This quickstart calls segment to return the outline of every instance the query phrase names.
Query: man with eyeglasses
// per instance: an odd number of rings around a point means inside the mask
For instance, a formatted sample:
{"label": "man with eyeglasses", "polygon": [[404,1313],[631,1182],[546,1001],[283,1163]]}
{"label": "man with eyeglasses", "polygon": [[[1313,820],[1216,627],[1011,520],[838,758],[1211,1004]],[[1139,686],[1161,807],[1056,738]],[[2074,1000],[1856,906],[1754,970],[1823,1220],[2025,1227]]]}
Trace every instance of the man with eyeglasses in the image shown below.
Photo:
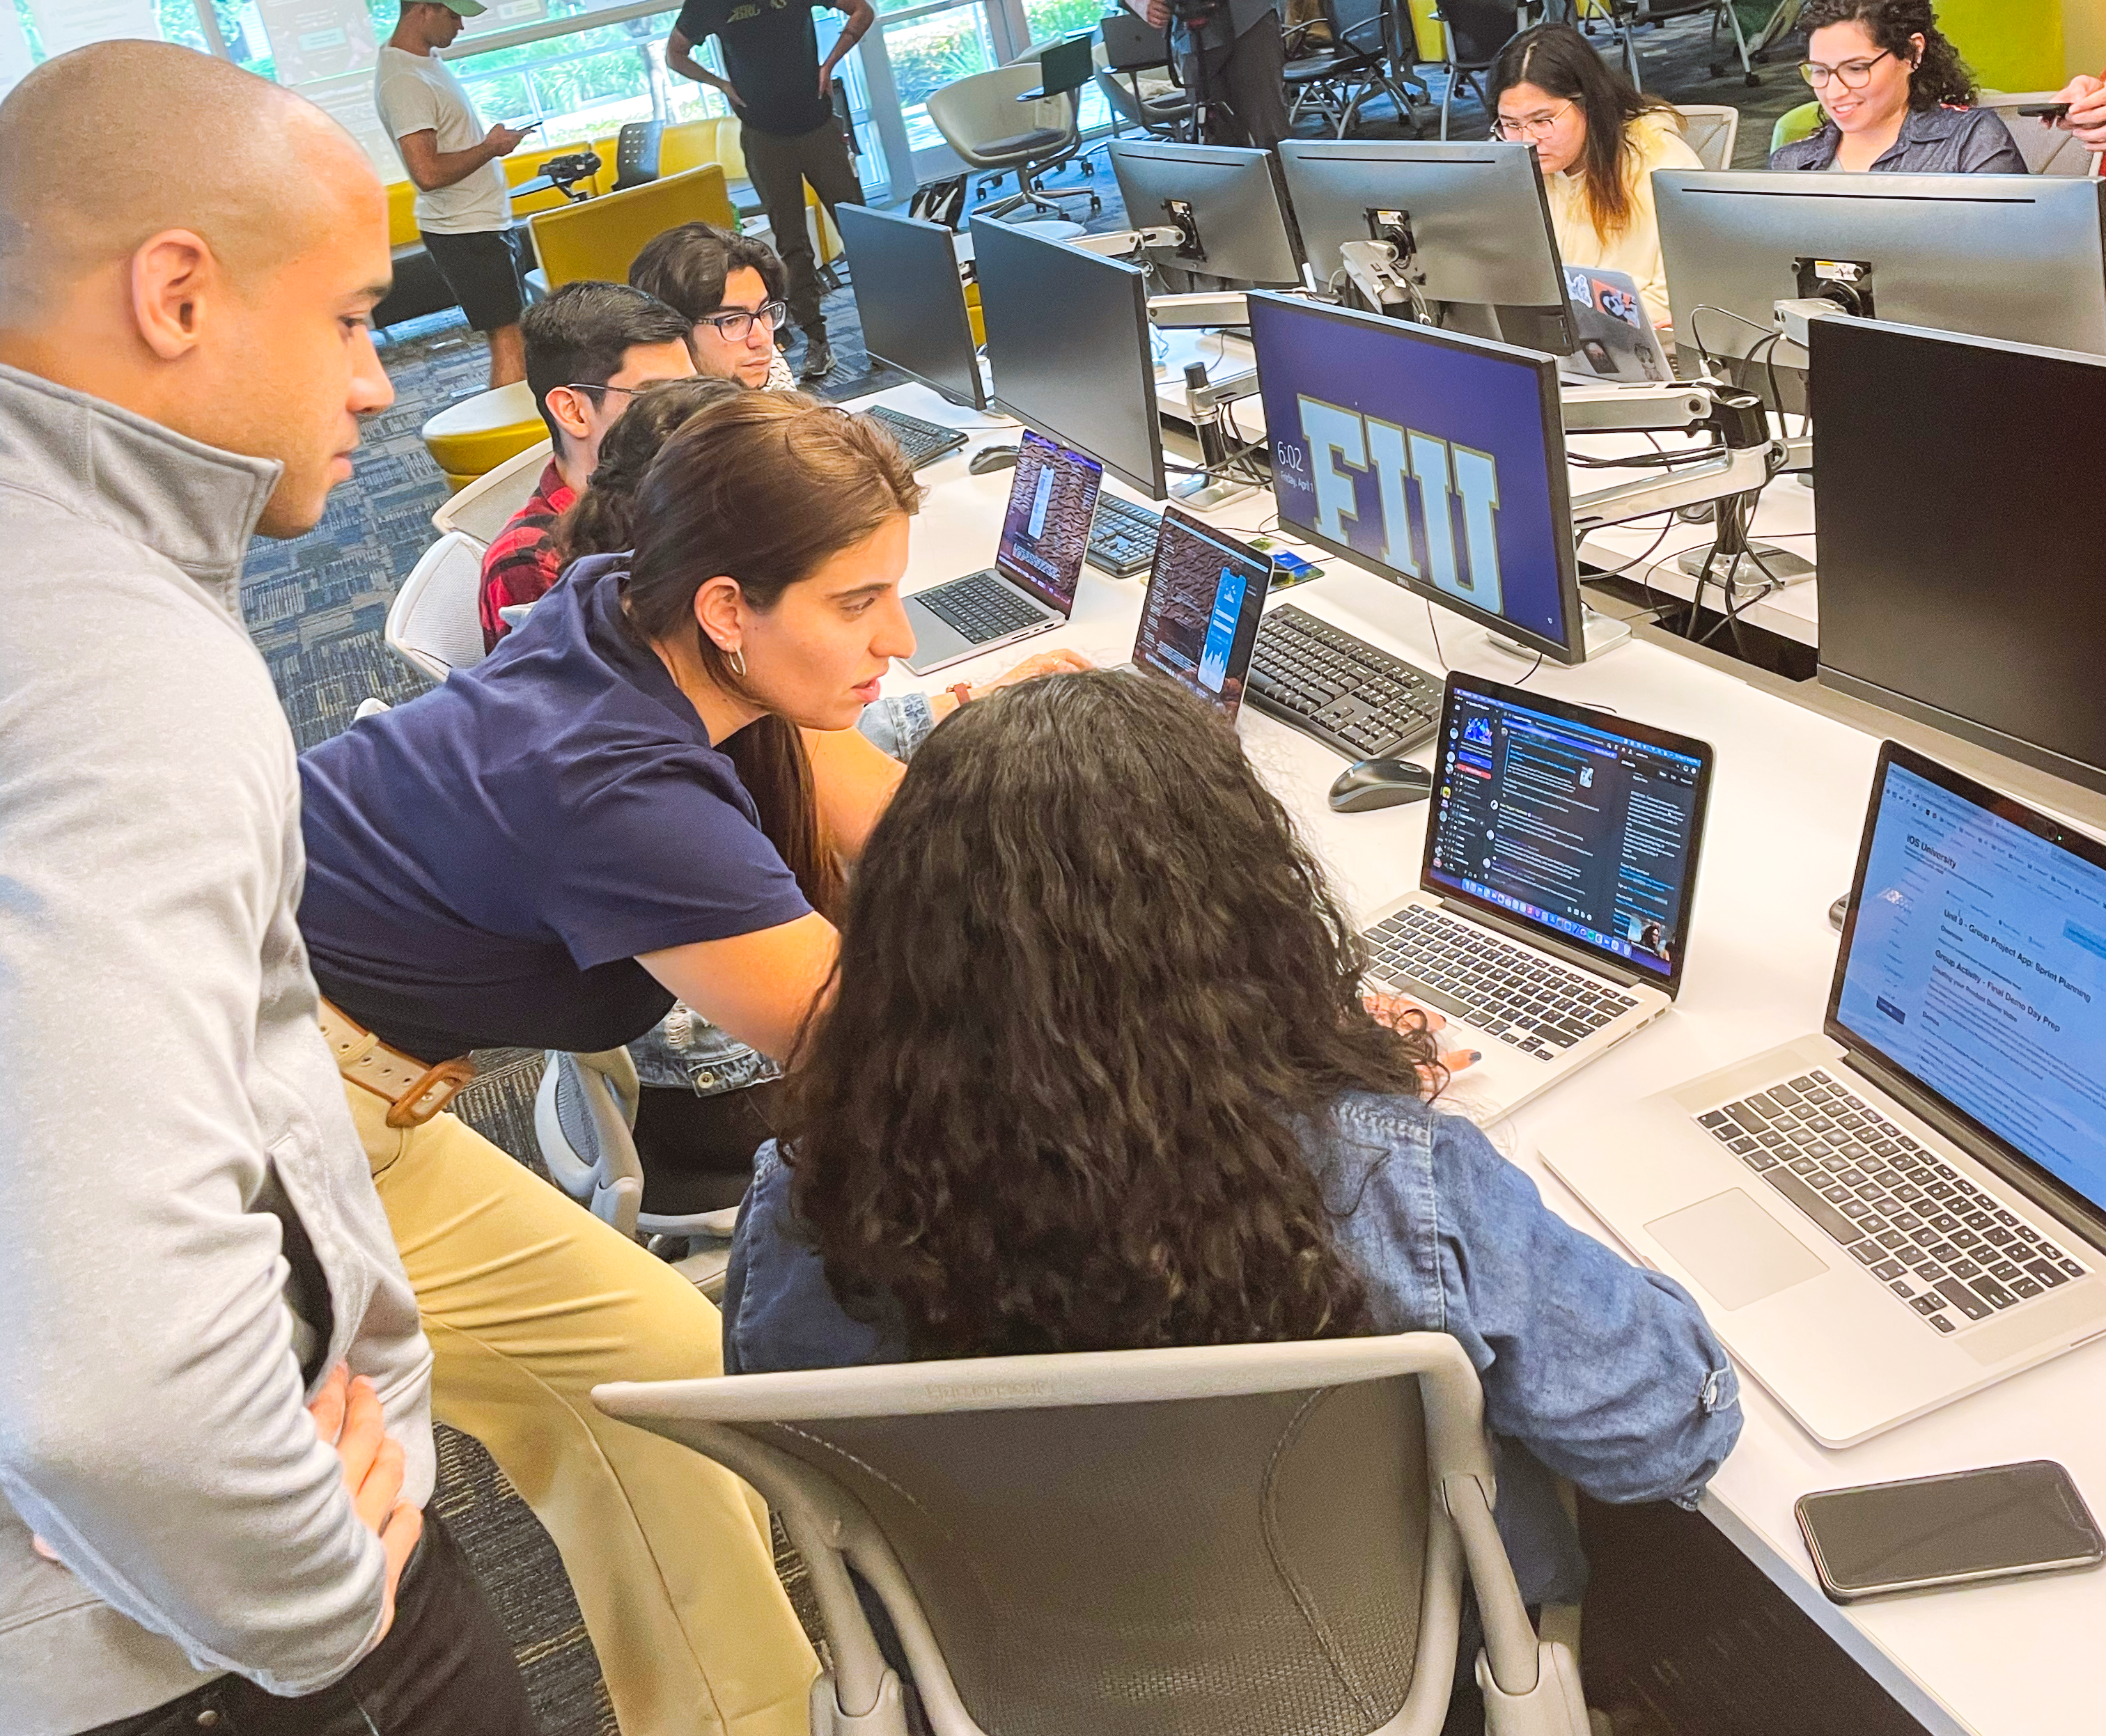
{"label": "man with eyeglasses", "polygon": [[567,284],[527,311],[523,320],[526,377],[552,437],[553,454],[532,494],[486,551],[478,611],[486,650],[493,650],[509,629],[501,610],[535,602],[553,586],[561,570],[550,538],[555,521],[586,487],[597,463],[601,441],[639,389],[655,381],[690,377],[697,371],[688,346],[689,323],[680,313],[641,290],[618,283],[587,280]]}
{"label": "man with eyeglasses", "polygon": [[629,283],[670,306],[691,322],[689,341],[698,373],[735,380],[749,389],[794,389],[796,383],[774,340],[787,311],[784,264],[768,246],[752,237],[696,220],[664,231],[646,244],[630,268]]}

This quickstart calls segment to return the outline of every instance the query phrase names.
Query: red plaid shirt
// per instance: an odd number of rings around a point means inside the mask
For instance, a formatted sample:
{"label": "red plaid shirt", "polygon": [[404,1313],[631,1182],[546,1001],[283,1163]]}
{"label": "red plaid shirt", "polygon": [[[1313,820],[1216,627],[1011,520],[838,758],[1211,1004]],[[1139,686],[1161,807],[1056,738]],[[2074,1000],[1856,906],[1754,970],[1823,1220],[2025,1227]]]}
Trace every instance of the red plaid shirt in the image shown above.
{"label": "red plaid shirt", "polygon": [[553,586],[561,570],[549,539],[555,521],[574,501],[576,493],[566,483],[553,459],[543,472],[535,492],[486,550],[482,570],[479,612],[486,651],[493,650],[509,628],[499,612],[501,608],[537,600]]}

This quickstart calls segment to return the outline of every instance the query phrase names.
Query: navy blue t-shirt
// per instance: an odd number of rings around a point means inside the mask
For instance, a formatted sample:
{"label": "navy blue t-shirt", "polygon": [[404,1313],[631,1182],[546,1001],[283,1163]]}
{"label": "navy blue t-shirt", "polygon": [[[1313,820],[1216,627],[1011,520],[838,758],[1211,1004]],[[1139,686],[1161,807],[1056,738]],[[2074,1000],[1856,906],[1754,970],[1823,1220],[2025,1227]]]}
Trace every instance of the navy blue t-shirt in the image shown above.
{"label": "navy blue t-shirt", "polygon": [[486,660],[415,700],[361,722],[301,759],[307,875],[299,918],[322,994],[393,1047],[431,1062],[495,1045],[596,1051],[639,1038],[669,1011],[674,998],[634,960],[639,953],[763,931],[802,918],[811,908],[760,824],[753,799],[655,654],[630,634],[620,615],[625,555],[580,561]]}

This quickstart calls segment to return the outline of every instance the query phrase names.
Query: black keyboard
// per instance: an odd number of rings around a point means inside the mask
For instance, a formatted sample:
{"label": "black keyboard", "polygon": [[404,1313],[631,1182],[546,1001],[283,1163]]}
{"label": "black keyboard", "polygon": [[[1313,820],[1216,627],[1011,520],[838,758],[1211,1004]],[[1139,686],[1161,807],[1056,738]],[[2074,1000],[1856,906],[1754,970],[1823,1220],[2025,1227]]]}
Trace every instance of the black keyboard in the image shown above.
{"label": "black keyboard", "polygon": [[992,570],[984,570],[915,594],[916,600],[974,644],[987,643],[1049,620],[1047,611],[1017,597]]}
{"label": "black keyboard", "polygon": [[1700,1125],[1879,1278],[1937,1332],[1951,1335],[2086,1275],[2088,1268],[1823,1071],[1816,1070],[1696,1117]]}
{"label": "black keyboard", "polygon": [[1154,562],[1161,515],[1122,499],[1100,493],[1097,503],[1087,557],[1087,562],[1114,578],[1124,578],[1149,569]]}
{"label": "black keyboard", "polygon": [[965,445],[967,438],[962,432],[912,417],[879,405],[864,413],[883,426],[898,445],[913,468],[917,469],[939,457]]}
{"label": "black keyboard", "polygon": [[1613,984],[1513,944],[1478,925],[1433,906],[1408,905],[1363,934],[1371,957],[1368,981],[1379,991],[1404,994],[1465,1021],[1485,1034],[1544,1061],[1551,1060],[1638,1004],[1638,1000]]}
{"label": "black keyboard", "polygon": [[1291,606],[1282,606],[1265,614],[1255,644],[1245,694],[1247,701],[1349,758],[1356,760],[1406,753],[1436,734],[1443,705],[1444,684],[1430,674]]}

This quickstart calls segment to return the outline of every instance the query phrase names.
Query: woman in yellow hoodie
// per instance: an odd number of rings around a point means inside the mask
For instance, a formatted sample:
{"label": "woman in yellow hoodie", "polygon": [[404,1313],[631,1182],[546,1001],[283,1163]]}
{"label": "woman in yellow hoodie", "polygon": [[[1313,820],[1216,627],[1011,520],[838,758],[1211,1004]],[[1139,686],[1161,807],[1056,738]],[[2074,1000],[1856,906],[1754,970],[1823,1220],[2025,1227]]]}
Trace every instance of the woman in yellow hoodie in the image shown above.
{"label": "woman in yellow hoodie", "polygon": [[1501,51],[1491,70],[1489,94],[1497,138],[1533,145],[1538,154],[1558,248],[1565,263],[1622,271],[1635,280],[1653,324],[1665,328],[1671,319],[1651,177],[1656,168],[1698,168],[1701,162],[1681,136],[1678,113],[1669,104],[1641,93],[1602,59],[1579,31],[1566,25],[1544,25],[1517,35]]}

